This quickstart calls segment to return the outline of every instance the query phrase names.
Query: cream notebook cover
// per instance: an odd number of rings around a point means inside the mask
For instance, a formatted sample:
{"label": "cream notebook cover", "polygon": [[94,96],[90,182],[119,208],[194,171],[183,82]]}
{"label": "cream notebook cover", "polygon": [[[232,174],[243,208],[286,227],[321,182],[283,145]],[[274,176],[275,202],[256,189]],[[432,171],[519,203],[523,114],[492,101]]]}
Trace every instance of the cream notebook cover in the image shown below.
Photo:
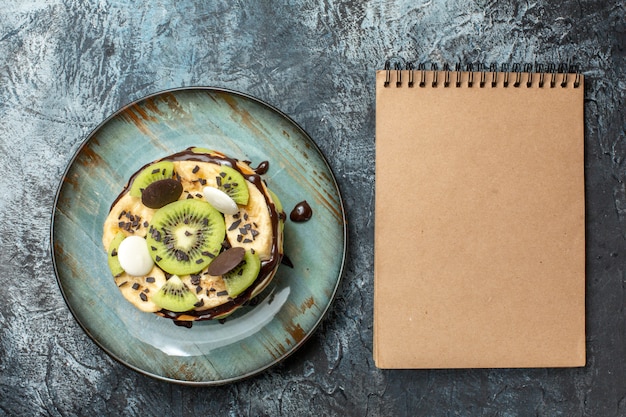
{"label": "cream notebook cover", "polygon": [[547,73],[380,70],[376,75],[376,149],[374,359],[378,368],[463,368],[572,367],[585,365],[585,232],[583,79],[580,74]]}

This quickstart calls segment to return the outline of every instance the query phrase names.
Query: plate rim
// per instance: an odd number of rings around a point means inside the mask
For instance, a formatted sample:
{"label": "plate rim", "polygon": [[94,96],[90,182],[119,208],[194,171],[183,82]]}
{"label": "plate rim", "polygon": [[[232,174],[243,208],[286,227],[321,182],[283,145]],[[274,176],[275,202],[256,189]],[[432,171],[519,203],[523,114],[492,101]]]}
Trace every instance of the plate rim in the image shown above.
{"label": "plate rim", "polygon": [[[51,215],[49,243],[54,275],[64,301],[75,321],[92,342],[115,361],[136,372],[154,379],[175,384],[193,386],[220,386],[242,381],[262,373],[284,361],[297,351],[312,337],[326,317],[334,303],[345,272],[348,248],[348,224],[345,206],[337,178],[325,155],[315,141],[298,123],[285,113],[274,106],[252,95],[231,89],[221,87],[205,86],[184,86],[160,90],[146,95],[126,103],[118,108],[99,123],[86,134],[67,163],[60,178],[55,192]],[[64,290],[57,265],[57,260],[55,246],[55,219],[60,196],[67,179],[68,174],[83,150],[97,133],[112,120],[131,107],[145,101],[162,95],[186,91],[199,91],[230,94],[251,101],[275,113],[291,124],[308,140],[320,157],[330,175],[332,182],[336,188],[341,217],[343,240],[341,261],[337,278],[326,305],[320,313],[310,330],[293,347],[278,358],[252,371],[237,376],[219,380],[199,381],[182,380],[164,376],[140,368],[119,357],[103,345],[89,330],[86,325],[79,319]]]}

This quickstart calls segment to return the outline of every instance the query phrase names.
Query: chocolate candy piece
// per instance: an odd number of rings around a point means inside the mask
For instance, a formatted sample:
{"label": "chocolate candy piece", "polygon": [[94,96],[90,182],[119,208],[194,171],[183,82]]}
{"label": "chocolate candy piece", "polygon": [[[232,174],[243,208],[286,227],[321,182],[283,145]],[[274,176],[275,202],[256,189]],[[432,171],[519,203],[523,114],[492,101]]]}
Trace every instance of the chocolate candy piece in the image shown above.
{"label": "chocolate candy piece", "polygon": [[174,179],[162,179],[154,182],[148,185],[142,192],[142,203],[149,208],[157,209],[175,201],[178,200],[183,190],[182,184],[178,181]]}
{"label": "chocolate candy piece", "polygon": [[209,275],[216,276],[220,276],[228,272],[237,266],[243,259],[245,255],[245,249],[241,247],[233,247],[220,253],[209,265],[207,271]]}

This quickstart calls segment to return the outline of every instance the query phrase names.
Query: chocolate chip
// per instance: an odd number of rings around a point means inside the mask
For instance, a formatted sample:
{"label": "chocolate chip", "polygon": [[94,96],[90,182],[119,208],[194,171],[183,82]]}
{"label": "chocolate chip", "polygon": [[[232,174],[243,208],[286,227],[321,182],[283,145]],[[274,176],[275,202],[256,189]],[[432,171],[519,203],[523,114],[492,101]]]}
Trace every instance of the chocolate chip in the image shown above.
{"label": "chocolate chip", "polygon": [[175,258],[179,261],[189,261],[189,257],[188,254],[181,250],[176,250],[174,256],[175,254]]}
{"label": "chocolate chip", "polygon": [[237,220],[231,224],[232,225],[228,228],[228,232],[229,231],[235,230],[238,227],[242,220],[240,219]]}

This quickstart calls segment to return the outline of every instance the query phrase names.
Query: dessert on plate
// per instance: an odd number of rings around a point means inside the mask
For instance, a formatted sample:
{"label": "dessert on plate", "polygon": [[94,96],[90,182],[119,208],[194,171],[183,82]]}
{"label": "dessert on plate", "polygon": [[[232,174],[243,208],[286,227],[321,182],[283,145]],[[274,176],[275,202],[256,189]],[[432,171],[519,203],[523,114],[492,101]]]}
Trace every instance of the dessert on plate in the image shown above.
{"label": "dessert on plate", "polygon": [[172,319],[178,324],[191,325],[192,321],[224,318],[261,292],[271,282],[283,258],[283,229],[286,216],[278,198],[267,186],[261,176],[269,165],[264,161],[254,170],[248,162],[231,158],[219,152],[197,147],[192,147],[147,164],[134,174],[114,202],[104,223],[102,242],[108,254],[108,263],[116,284],[124,297],[138,309]]}

